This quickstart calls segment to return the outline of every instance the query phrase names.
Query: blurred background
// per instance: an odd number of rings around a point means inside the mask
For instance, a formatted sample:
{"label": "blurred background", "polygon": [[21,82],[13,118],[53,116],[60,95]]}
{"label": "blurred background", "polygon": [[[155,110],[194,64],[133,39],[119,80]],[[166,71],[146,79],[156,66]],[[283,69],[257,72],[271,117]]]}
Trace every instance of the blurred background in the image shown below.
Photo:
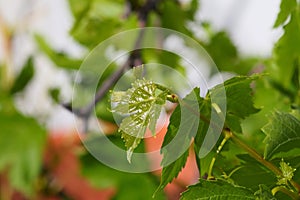
{"label": "blurred background", "polygon": [[[0,129],[0,143],[1,199],[139,199],[146,196],[150,199],[159,182],[159,173],[129,175],[129,174],[115,171],[99,163],[84,151],[80,143],[74,123],[74,116],[67,108],[72,99],[72,90],[77,70],[85,57],[98,43],[118,32],[141,26],[141,22],[143,11],[139,10],[146,1],[141,0],[133,1],[119,0],[115,1],[101,0],[81,1],[71,0],[0,0],[0,63],[2,79]],[[161,26],[182,32],[193,38],[203,45],[224,75],[225,79],[235,74],[249,74],[252,69],[260,65],[260,61],[270,57],[275,43],[282,34],[281,28],[272,28],[280,7],[280,0],[221,0],[185,0],[171,1],[165,0],[158,8],[158,12],[149,14],[146,26]],[[193,158],[175,184],[167,187],[164,193],[157,196],[162,199],[178,199],[186,185],[194,183],[199,178]],[[158,55],[154,53],[144,53],[142,61],[146,62],[153,59],[164,64],[172,64],[180,71],[184,66],[175,55]],[[117,129],[104,103],[100,103],[96,108],[98,117],[107,129],[108,135]],[[157,140],[146,143],[146,150],[158,145]],[[141,189],[143,195],[135,192],[142,184],[147,190]],[[161,131],[165,133],[166,125],[162,123]],[[211,74],[207,71],[206,76],[211,79]],[[55,166],[52,160],[59,159]],[[211,86],[216,84],[212,78]],[[14,80],[10,83],[9,76]]]}
{"label": "blurred background", "polygon": [[[73,25],[74,21],[68,2],[64,0],[54,0],[50,1],[44,0],[17,0],[7,1],[1,0],[0,3],[1,22],[14,29],[15,35],[13,45],[12,60],[15,71],[20,71],[26,60],[30,55],[35,54],[35,62],[36,74],[29,89],[17,103],[22,111],[31,115],[47,115],[46,123],[48,128],[53,129],[73,129],[73,124],[72,115],[64,109],[50,102],[46,91],[50,88],[60,88],[63,102],[70,101],[72,87],[68,73],[59,69],[39,50],[33,37],[34,34],[40,34],[50,43],[52,48],[58,51],[64,52],[74,58],[81,58],[89,51],[77,42],[68,34]],[[255,0],[247,0],[242,2],[237,0],[225,0],[221,2],[214,0],[202,0],[195,16],[195,20],[190,22],[188,26],[195,34],[198,37],[205,40],[207,35],[199,25],[202,22],[208,22],[214,32],[225,30],[240,53],[244,57],[250,57],[254,56],[263,57],[267,57],[271,55],[273,46],[280,36],[281,30],[272,28],[279,10],[280,0],[267,0],[263,1]],[[3,61],[5,53],[5,46],[1,37],[0,59]],[[182,0],[181,3],[186,3],[190,0]]]}

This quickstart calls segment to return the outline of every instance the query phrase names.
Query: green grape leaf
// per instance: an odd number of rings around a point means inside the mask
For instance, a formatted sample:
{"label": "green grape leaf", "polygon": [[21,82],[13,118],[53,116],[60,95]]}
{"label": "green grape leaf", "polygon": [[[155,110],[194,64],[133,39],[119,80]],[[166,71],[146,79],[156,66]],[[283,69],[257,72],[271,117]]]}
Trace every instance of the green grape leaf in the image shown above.
{"label": "green grape leaf", "polygon": [[42,36],[38,35],[36,35],[35,38],[38,45],[41,50],[59,67],[66,69],[79,69],[80,65],[81,67],[82,60],[78,59],[74,59],[69,57],[65,53],[61,52],[57,52],[50,47],[50,46]]}
{"label": "green grape leaf", "polygon": [[199,8],[199,1],[197,0],[191,0],[188,6],[188,9],[186,11],[186,15],[190,20],[194,20],[196,14]]}
{"label": "green grape leaf", "polygon": [[14,107],[12,101],[2,96],[0,98],[0,125],[1,129],[0,134],[0,172],[8,170],[8,178],[12,186],[18,190],[29,196],[33,195],[34,187],[41,168],[43,151],[46,139],[46,131],[33,119],[25,116],[17,112]]}
{"label": "green grape leaf", "polygon": [[132,22],[132,19],[127,20],[123,17],[124,13],[124,0],[118,0],[114,1],[106,0],[94,0],[88,4],[83,2],[83,8],[79,8],[81,4],[75,1],[71,1],[74,15],[77,19],[74,24],[71,30],[71,34],[77,41],[86,46],[90,48],[94,47],[104,40],[108,38],[112,35],[121,31],[121,29],[125,29],[128,24],[136,23],[136,20]]}
{"label": "green grape leaf", "polygon": [[228,127],[233,131],[237,133],[242,133],[242,129],[241,125],[240,118],[230,113],[227,113],[226,118],[226,126]]}
{"label": "green grape leaf", "polygon": [[12,88],[11,89],[11,93],[13,94],[18,92],[24,89],[29,82],[32,78],[34,76],[34,72],[33,59],[31,56],[27,61],[25,65],[22,69],[20,73],[17,77]]}
{"label": "green grape leaf", "polygon": [[60,101],[60,97],[59,99],[60,95],[60,89],[58,88],[50,88],[48,91],[48,93],[51,98],[55,103],[59,103]]}
{"label": "green grape leaf", "polygon": [[[192,138],[197,131],[197,129],[199,122],[199,116],[191,112],[195,111],[197,114],[198,106],[198,101],[200,90],[199,88],[195,88],[193,91],[180,101],[180,103],[173,112],[171,117],[166,135],[165,135],[161,150],[161,152],[163,155],[163,159],[161,164],[163,167],[160,186],[158,187],[157,191],[161,190],[169,183],[175,178],[177,177],[179,173],[185,165],[189,154],[189,149]],[[186,107],[188,104],[188,108]]]}
{"label": "green grape leaf", "polygon": [[187,161],[187,160],[189,153],[189,149],[187,149],[177,160],[165,167],[163,167],[161,178],[161,182],[159,186],[156,191],[159,191],[163,189],[167,184],[172,182],[173,179],[177,177],[180,172],[184,167]]}
{"label": "green grape leaf", "polygon": [[[241,120],[252,114],[258,112],[258,109],[254,107],[253,99],[251,94],[253,89],[250,86],[251,82],[258,78],[258,76],[253,76],[249,77],[245,76],[238,76],[230,79],[224,82],[224,84],[220,84],[211,89],[205,99],[200,98],[198,104],[199,102],[200,111],[201,115],[208,120],[211,120],[212,113],[217,111],[211,107],[215,105],[211,102],[213,98],[213,100],[217,102],[226,102],[227,106],[226,111],[225,125],[233,131],[241,134]],[[195,143],[194,147],[196,154],[199,153],[201,148],[203,149],[203,142],[206,135],[210,124],[202,120],[201,120],[199,125],[197,134],[194,141]],[[209,166],[212,158],[216,152],[216,146],[206,157],[205,157],[197,161],[202,176],[209,171]],[[214,119],[214,124],[219,124],[219,117]],[[224,95],[224,88],[226,92],[226,95]]]}
{"label": "green grape leaf", "polygon": [[[159,8],[161,8],[159,10],[161,14],[161,19],[162,27],[178,31],[184,34],[190,35],[190,33],[188,29],[185,26],[187,18],[187,12],[186,14],[182,8],[181,8],[180,4],[174,1],[162,1]],[[176,16],[176,20],[171,19],[170,16]]]}
{"label": "green grape leaf", "polygon": [[296,148],[299,149],[300,147],[300,121],[292,115],[287,113],[280,112],[276,111],[271,117],[269,123],[265,126],[263,127],[262,131],[266,134],[266,138],[265,140],[266,144],[265,153],[264,155],[266,159],[270,159],[277,156],[275,155],[282,152],[288,152],[288,151]]}
{"label": "green grape leaf", "polygon": [[157,85],[152,82],[145,79],[138,79],[132,84],[132,88],[128,89],[125,93],[118,92],[113,94],[112,101],[120,100],[115,108],[113,108],[113,112],[116,112],[122,114],[129,115],[123,119],[120,125],[119,130],[122,134],[122,138],[124,139],[125,145],[127,148],[127,158],[129,162],[130,162],[133,151],[137,147],[145,133],[148,126],[153,135],[155,134],[155,129],[157,120],[161,112],[162,106],[165,104],[167,97],[169,91],[162,91],[157,88]]}
{"label": "green grape leaf", "polygon": [[[210,90],[210,96],[214,95],[214,99],[215,98],[217,102],[221,102],[222,98],[227,104],[227,113],[235,116],[241,119],[243,119],[250,115],[255,113],[259,111],[259,109],[255,108],[254,105],[252,93],[253,92],[251,87],[250,86],[251,82],[255,80],[260,76],[257,75],[253,75],[255,76],[237,76],[230,79],[224,82],[224,86],[223,84],[218,85]],[[226,100],[222,94],[222,87],[224,87],[226,91]]]}
{"label": "green grape leaf", "polygon": [[284,23],[285,22],[286,22],[292,11],[296,8],[297,4],[297,1],[295,0],[282,0],[280,6],[280,12],[278,14],[275,24],[274,23],[274,28],[278,27]]}
{"label": "green grape leaf", "polygon": [[[212,57],[215,63],[219,69],[226,71],[233,71],[233,66],[237,65],[238,59],[238,53],[236,48],[229,37],[226,32],[222,31],[215,34],[210,38],[210,42],[204,46],[205,48]],[[226,49],[226,51],[223,50]]]}
{"label": "green grape leaf", "polygon": [[[274,59],[276,64],[276,68],[272,68],[273,72],[271,75],[285,88],[289,88],[292,77],[298,61],[300,57],[300,9],[296,9],[291,13],[289,23],[284,26],[284,33],[278,41],[275,46],[274,51]],[[296,5],[299,7],[300,5]]]}
{"label": "green grape leaf", "polygon": [[224,181],[219,180],[217,181],[212,181],[200,180],[200,182],[195,185],[189,186],[187,190],[188,191],[183,192],[182,195],[181,200],[197,200],[195,199],[202,200],[209,200],[213,199],[224,200],[238,200],[242,199],[247,200],[245,199],[251,200],[251,199],[255,200],[256,198],[252,192],[252,191],[242,187],[235,186],[231,184]]}
{"label": "green grape leaf", "polygon": [[279,158],[286,158],[284,159],[289,158],[293,158],[298,155],[300,155],[300,148],[294,148],[292,149],[291,149],[286,152],[281,152],[275,153],[277,154],[273,157],[276,158],[274,157]]}
{"label": "green grape leaf", "polygon": [[70,8],[74,17],[76,18],[76,22],[74,23],[78,23],[82,17],[86,14],[90,7],[92,2],[94,1],[78,0],[69,0],[68,3],[69,1]]}
{"label": "green grape leaf", "polygon": [[[251,57],[243,58],[240,56],[237,48],[231,39],[227,32],[223,31],[216,32],[214,33],[211,29],[210,24],[206,24],[202,26],[204,26],[207,33],[210,36],[208,41],[203,44],[204,47],[212,58],[217,66],[219,70],[224,71],[232,72],[236,74],[245,75],[249,74],[250,70],[260,61],[257,57]],[[212,71],[211,74],[217,73],[219,71]],[[226,51],[223,50],[226,49]]]}
{"label": "green grape leaf", "polygon": [[235,184],[255,190],[256,190],[260,189],[257,187],[261,184],[267,185],[268,186],[272,186],[277,179],[276,175],[266,168],[259,163],[254,159],[247,154],[241,154],[236,156],[241,160],[242,160],[242,164],[236,168],[232,174],[231,173],[230,179],[234,181]]}
{"label": "green grape leaf", "polygon": [[75,19],[75,21],[72,29],[76,29],[81,22],[87,14],[91,7],[91,5],[93,1],[79,0],[69,0],[68,3],[69,1],[70,8]]}
{"label": "green grape leaf", "polygon": [[[72,36],[79,42],[83,45],[87,46],[91,49],[104,40],[108,38],[116,33],[118,29],[117,28],[121,26],[121,23],[116,19],[100,19],[102,20],[95,18],[89,18],[87,19],[82,19],[80,23],[78,24],[76,28],[74,27],[71,32]],[[89,34],[86,34],[86,30],[89,30]]]}
{"label": "green grape leaf", "polygon": [[268,171],[257,164],[247,163],[247,164],[240,166],[237,168],[238,170],[234,172],[230,178],[232,180],[238,185],[253,189],[257,189],[258,185],[261,184],[266,184],[270,185],[274,184],[274,181],[276,181],[276,175],[274,178],[273,174]]}
{"label": "green grape leaf", "polygon": [[[194,139],[194,150],[197,155],[200,151],[200,147],[201,148],[209,126],[209,123],[203,122],[205,121],[200,120],[199,122],[199,126],[197,132],[197,133]],[[202,176],[209,171],[210,163],[211,160],[215,152],[211,152],[206,156],[204,158],[200,159],[196,155],[197,163],[197,164]],[[200,99],[202,100],[198,102],[200,106],[200,111],[201,115],[206,117],[208,119],[212,118],[211,117],[211,104],[210,99]]]}

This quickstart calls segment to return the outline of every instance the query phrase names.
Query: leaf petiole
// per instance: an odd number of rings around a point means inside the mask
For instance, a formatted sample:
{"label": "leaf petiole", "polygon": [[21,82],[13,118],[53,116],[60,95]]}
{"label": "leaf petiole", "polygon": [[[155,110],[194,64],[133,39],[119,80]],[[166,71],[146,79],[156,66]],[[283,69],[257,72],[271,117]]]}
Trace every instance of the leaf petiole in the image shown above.
{"label": "leaf petiole", "polygon": [[296,200],[300,200],[300,196],[290,190],[283,186],[277,186],[276,188],[275,186],[272,190],[273,197],[277,192],[281,191],[280,192],[284,193],[289,196],[293,199]]}
{"label": "leaf petiole", "polygon": [[230,132],[228,133],[224,133],[225,137],[223,139],[221,143],[218,147],[216,153],[216,154],[212,159],[210,164],[208,174],[208,178],[206,179],[210,180],[208,179],[212,179],[214,178],[212,174],[213,167],[215,163],[217,157],[220,153],[227,141],[231,138],[232,134],[230,134]]}

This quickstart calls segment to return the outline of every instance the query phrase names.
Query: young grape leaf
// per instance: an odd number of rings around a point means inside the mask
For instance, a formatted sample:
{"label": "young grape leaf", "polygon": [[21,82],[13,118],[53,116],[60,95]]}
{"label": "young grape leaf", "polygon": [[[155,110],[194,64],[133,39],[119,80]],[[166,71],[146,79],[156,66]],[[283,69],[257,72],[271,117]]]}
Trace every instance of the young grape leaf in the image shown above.
{"label": "young grape leaf", "polygon": [[[161,150],[161,152],[163,155],[163,159],[161,164],[163,167],[160,186],[158,187],[157,191],[160,191],[162,189],[176,177],[185,165],[186,163],[189,152],[189,148],[191,141],[192,137],[196,134],[198,125],[200,120],[198,115],[192,112],[199,113],[198,100],[200,97],[200,88],[195,88],[192,92],[183,99],[181,101],[172,114],[166,135],[165,135]],[[188,108],[186,107],[188,104]]]}
{"label": "young grape leaf", "polygon": [[292,180],[293,176],[294,178],[294,173],[296,170],[296,169],[290,166],[289,163],[284,162],[283,158],[282,161],[280,163],[280,170],[282,171],[282,175],[284,176],[280,177],[279,178],[277,184],[280,185],[288,185],[288,181]]}
{"label": "young grape leaf", "polygon": [[213,199],[226,200],[230,199],[231,200],[235,200],[246,199],[251,200],[251,199],[255,200],[256,198],[252,192],[252,191],[242,187],[235,186],[231,184],[221,180],[213,181],[200,180],[200,182],[195,185],[189,186],[187,191],[183,192],[182,195],[181,200],[195,200],[193,199],[209,200]]}
{"label": "young grape leaf", "polygon": [[[300,155],[298,152],[294,157],[284,158],[284,162],[288,163],[288,164],[293,167],[291,168],[297,169],[292,173],[294,173],[293,176],[293,180],[298,183],[300,182]],[[280,166],[280,162],[282,162],[282,158],[278,158],[271,161],[275,163],[275,164]]]}
{"label": "young grape leaf", "polygon": [[262,131],[266,134],[266,138],[265,140],[266,144],[265,153],[265,157],[266,159],[270,159],[277,156],[275,155],[282,152],[288,152],[288,151],[296,148],[299,149],[300,147],[300,121],[292,115],[291,114],[279,112],[277,110],[270,119],[269,123],[264,127],[263,127]]}
{"label": "young grape leaf", "polygon": [[138,79],[132,84],[132,88],[128,89],[125,93],[121,92],[113,93],[112,101],[116,101],[118,104],[112,111],[128,116],[123,119],[120,125],[119,130],[122,134],[127,150],[127,158],[129,162],[130,162],[133,151],[137,147],[145,133],[148,126],[153,135],[155,134],[155,130],[157,119],[158,119],[163,105],[165,104],[169,90],[162,91],[157,88],[157,85],[152,82],[145,79]]}

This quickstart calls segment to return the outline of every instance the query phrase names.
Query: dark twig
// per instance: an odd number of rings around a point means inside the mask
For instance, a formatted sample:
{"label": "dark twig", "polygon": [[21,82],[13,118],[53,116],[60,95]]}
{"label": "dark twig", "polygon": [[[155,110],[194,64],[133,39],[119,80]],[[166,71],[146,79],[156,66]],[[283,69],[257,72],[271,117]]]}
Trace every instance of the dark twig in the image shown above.
{"label": "dark twig", "polygon": [[143,8],[142,6],[138,13],[139,23],[140,21],[140,26],[144,27],[145,26],[146,26],[147,19],[150,12],[152,11],[156,11],[157,7],[158,4],[160,0],[149,0],[144,4]]}
{"label": "dark twig", "polygon": [[97,92],[95,96],[95,99],[83,110],[82,111],[80,115],[84,117],[88,117],[92,111],[95,105],[102,99],[112,86],[116,83],[126,70],[133,67],[134,66],[142,64],[140,60],[140,54],[138,50],[140,48],[142,40],[144,34],[144,30],[142,28],[141,31],[140,31],[134,47],[135,50],[131,53],[128,59],[123,65],[120,69],[119,69],[106,80],[103,83]]}

